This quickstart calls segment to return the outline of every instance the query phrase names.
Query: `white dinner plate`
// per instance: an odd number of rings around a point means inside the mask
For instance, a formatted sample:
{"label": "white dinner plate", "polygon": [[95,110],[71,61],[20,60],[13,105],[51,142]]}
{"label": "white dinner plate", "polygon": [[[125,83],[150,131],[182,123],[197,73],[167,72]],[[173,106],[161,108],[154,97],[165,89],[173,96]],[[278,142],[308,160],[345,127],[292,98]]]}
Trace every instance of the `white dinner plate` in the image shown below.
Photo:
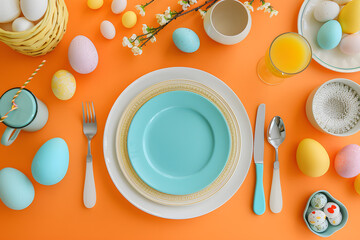
{"label": "white dinner plate", "polygon": [[[248,172],[251,163],[253,144],[252,130],[246,110],[237,96],[224,82],[212,75],[203,71],[190,68],[176,67],[162,69],[149,73],[141,77],[128,86],[120,95],[115,102],[109,114],[104,131],[104,135],[103,146],[105,162],[110,176],[115,185],[122,195],[132,204],[143,211],[159,217],[171,219],[185,219],[197,217],[208,213],[218,208],[230,199],[236,192],[243,182]],[[217,92],[224,98],[232,109],[237,119],[240,129],[242,147],[238,166],[227,184],[223,187],[211,197],[203,201],[196,204],[184,206],[172,206],[164,205],[151,201],[140,194],[132,187],[123,174],[118,164],[116,153],[116,130],[121,117],[128,104],[141,92],[154,84],[173,79],[186,79],[196,81],[203,84]]]}
{"label": "white dinner plate", "polygon": [[348,73],[352,72],[356,72],[360,71],[360,54],[353,56],[346,55],[342,53],[338,47],[330,50],[326,50],[319,47],[317,43],[317,34],[320,28],[324,24],[315,20],[313,14],[315,6],[325,0],[305,0],[299,12],[298,19],[298,30],[299,34],[303,35],[309,42],[312,48],[313,52],[313,59],[326,68],[338,72]]}

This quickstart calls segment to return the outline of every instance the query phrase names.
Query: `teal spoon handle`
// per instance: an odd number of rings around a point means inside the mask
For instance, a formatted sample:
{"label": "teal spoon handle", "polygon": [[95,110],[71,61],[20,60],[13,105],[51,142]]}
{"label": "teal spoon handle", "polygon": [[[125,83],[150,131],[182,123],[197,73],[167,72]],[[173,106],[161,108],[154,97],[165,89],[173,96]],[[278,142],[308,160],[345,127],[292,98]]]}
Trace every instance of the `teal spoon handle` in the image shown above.
{"label": "teal spoon handle", "polygon": [[262,215],[265,211],[265,198],[263,184],[263,164],[256,163],[256,182],[254,198],[253,205],[253,209],[254,213],[258,215]]}

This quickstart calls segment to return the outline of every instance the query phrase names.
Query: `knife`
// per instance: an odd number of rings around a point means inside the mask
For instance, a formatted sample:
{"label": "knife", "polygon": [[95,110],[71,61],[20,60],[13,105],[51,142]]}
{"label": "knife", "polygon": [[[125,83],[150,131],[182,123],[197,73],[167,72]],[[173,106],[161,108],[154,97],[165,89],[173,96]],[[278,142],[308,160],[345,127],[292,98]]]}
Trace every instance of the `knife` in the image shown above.
{"label": "knife", "polygon": [[263,184],[263,168],[264,146],[264,135],[265,113],[265,104],[260,104],[257,111],[254,142],[254,160],[256,168],[256,181],[254,197],[253,205],[253,209],[254,213],[258,215],[262,215],[265,211],[265,200]]}

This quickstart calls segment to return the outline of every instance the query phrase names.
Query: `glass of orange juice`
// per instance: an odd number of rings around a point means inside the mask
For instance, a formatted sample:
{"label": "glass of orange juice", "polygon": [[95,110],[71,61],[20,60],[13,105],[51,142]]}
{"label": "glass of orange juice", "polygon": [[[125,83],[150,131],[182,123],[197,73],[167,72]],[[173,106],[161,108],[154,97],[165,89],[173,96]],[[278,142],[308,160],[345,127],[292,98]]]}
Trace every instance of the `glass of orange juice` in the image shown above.
{"label": "glass of orange juice", "polygon": [[267,84],[271,85],[275,85],[279,84],[284,81],[285,78],[291,77],[305,70],[309,64],[312,58],[312,52],[311,47],[309,43],[304,37],[297,33],[292,32],[288,32],[280,35],[275,38],[271,44],[265,56],[258,62],[257,69],[257,73],[260,79]]}

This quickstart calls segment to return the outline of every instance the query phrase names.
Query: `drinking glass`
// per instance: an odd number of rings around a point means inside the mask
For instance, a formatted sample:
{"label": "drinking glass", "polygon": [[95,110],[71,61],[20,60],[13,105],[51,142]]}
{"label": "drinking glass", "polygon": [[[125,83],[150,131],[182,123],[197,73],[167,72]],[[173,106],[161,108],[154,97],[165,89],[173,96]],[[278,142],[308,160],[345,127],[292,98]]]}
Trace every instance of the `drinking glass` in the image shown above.
{"label": "drinking glass", "polygon": [[258,61],[257,69],[257,73],[260,79],[265,83],[271,85],[275,85],[279,84],[284,81],[284,79],[291,77],[305,70],[308,66],[312,58],[312,51],[311,47],[309,43],[304,37],[297,33],[292,32],[288,32],[280,35],[275,38],[268,49],[266,55]]}

